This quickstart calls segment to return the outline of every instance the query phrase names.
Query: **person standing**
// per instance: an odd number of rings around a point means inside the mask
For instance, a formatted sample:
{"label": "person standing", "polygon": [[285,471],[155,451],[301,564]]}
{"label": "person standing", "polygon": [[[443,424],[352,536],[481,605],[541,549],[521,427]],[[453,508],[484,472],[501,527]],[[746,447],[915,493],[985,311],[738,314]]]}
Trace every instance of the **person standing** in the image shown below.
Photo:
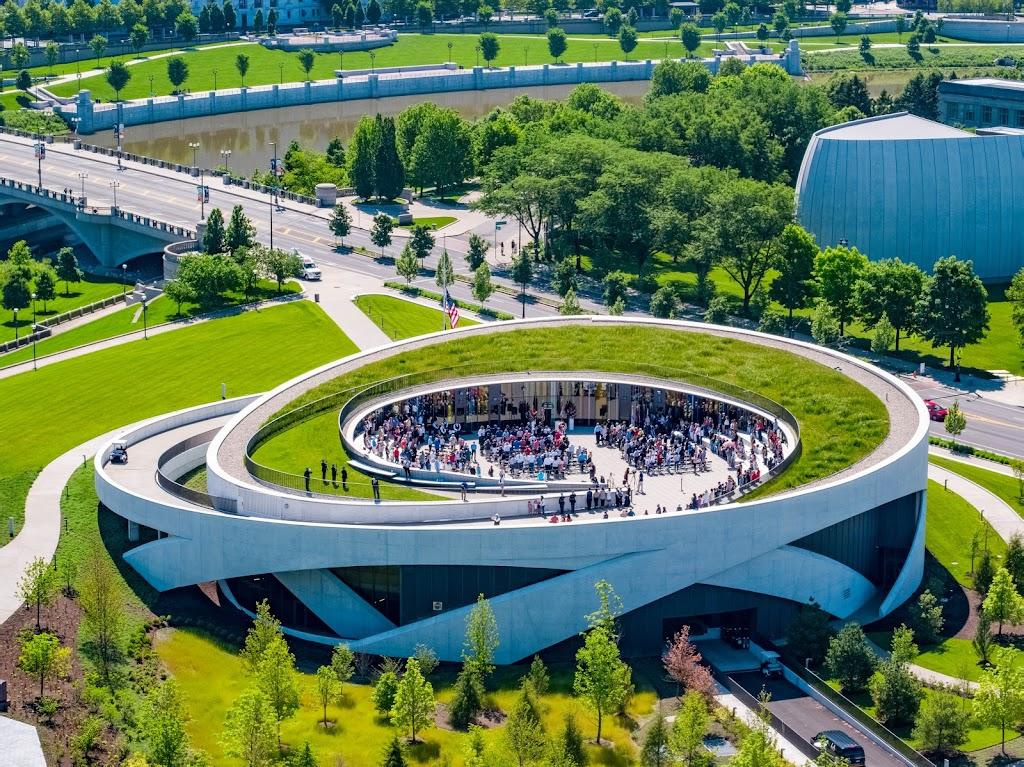
{"label": "person standing", "polygon": [[642,469],[638,471],[637,489],[637,493],[642,495],[646,494],[644,488],[644,473]]}
{"label": "person standing", "polygon": [[380,501],[379,480],[375,477],[371,477],[371,484],[373,495],[374,501]]}
{"label": "person standing", "polygon": [[588,488],[586,495],[586,508],[589,512],[593,506],[593,490]]}
{"label": "person standing", "polygon": [[565,511],[565,499],[564,494],[560,493],[558,500],[559,514],[564,515]]}
{"label": "person standing", "polygon": [[303,474],[304,478],[305,491],[310,492],[311,469],[307,466],[305,469]]}
{"label": "person standing", "polygon": [[569,498],[570,512],[575,515],[575,511],[577,500],[575,492],[571,492]]}
{"label": "person standing", "polygon": [[348,491],[347,485],[347,481],[348,477],[347,468],[343,465],[341,472],[341,476],[342,486],[345,491]]}
{"label": "person standing", "polygon": [[468,487],[466,482],[462,481],[460,486],[461,492],[461,499],[463,502],[467,501],[467,491]]}
{"label": "person standing", "polygon": [[336,463],[331,463],[331,479],[333,487],[337,487],[337,478],[338,472]]}
{"label": "person standing", "polygon": [[326,484],[328,465],[325,459],[322,457],[320,467],[321,467],[322,479],[323,483]]}

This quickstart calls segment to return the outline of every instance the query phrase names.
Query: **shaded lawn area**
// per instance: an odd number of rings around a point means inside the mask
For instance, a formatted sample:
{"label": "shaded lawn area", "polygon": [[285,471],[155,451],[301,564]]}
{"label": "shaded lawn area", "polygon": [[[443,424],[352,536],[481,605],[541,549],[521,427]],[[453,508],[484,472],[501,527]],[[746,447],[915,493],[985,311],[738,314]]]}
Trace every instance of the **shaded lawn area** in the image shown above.
{"label": "shaded lawn area", "polygon": [[[264,300],[278,295],[275,281],[263,280],[252,298],[247,298],[240,292],[230,292],[225,294],[222,300],[206,308],[190,302],[183,303],[180,308],[169,299],[162,295],[147,304],[145,322],[143,318],[140,304],[129,306],[40,341],[36,345],[36,355],[42,356],[107,339],[174,321],[190,319],[236,306],[253,299]],[[32,347],[28,346],[0,356],[0,367],[6,366],[32,359]],[[285,282],[281,294],[291,294],[301,292],[302,286],[295,282]]]}
{"label": "shaded lawn area", "polygon": [[[0,380],[0,431],[6,438],[0,441],[0,485],[5,513],[14,517],[19,528],[24,514],[24,498],[36,474],[50,461],[89,438],[148,417],[220,398],[220,383],[226,383],[229,397],[264,391],[310,368],[355,351],[354,345],[314,303],[303,301],[204,323],[189,328],[109,348]],[[318,344],[295,344],[295,337],[316,337]]]}
{"label": "shaded lawn area", "polygon": [[[119,279],[96,276],[86,274],[79,283],[69,283],[66,296],[64,281],[58,281],[56,287],[57,297],[46,303],[46,311],[43,311],[43,301],[36,300],[36,316],[39,321],[104,299],[122,293],[124,286]],[[11,340],[16,336],[13,312],[0,307],[0,342]],[[19,336],[31,332],[33,314],[31,306],[19,310],[17,323]],[[0,365],[5,364],[5,357],[0,357]]]}
{"label": "shaded lawn area", "polygon": [[[108,44],[106,53],[97,61],[96,57],[89,57],[75,62],[57,63],[52,68],[46,63],[27,69],[34,78],[40,78],[52,75],[57,76],[87,71],[98,68],[107,68],[113,61],[120,61],[135,66],[135,62],[144,61],[163,54],[196,50],[192,47],[184,48],[180,45],[156,50],[145,51],[137,56],[126,40],[123,44],[119,42]],[[215,48],[230,44],[231,41],[203,45],[200,49]]]}
{"label": "shaded lawn area", "polygon": [[[399,340],[442,330],[442,321],[446,320],[441,310],[422,305],[414,302],[387,295],[370,294],[358,296],[355,300],[357,307],[365,314],[393,340]],[[459,327],[479,324],[477,321],[464,316],[460,312]]]}
{"label": "shaded lawn area", "polygon": [[[458,375],[536,370],[595,370],[617,372],[645,372],[722,388],[749,387],[789,409],[801,425],[804,448],[801,456],[783,473],[763,487],[770,492],[780,492],[832,474],[847,467],[874,449],[888,433],[888,415],[882,402],[866,388],[830,368],[783,351],[728,338],[672,329],[634,326],[611,329],[575,324],[552,328],[523,329],[473,338],[454,334],[451,339],[364,366],[305,393],[287,406],[287,411],[330,394],[409,373],[424,373],[429,378],[443,379]],[[319,460],[320,455],[310,455],[301,462]],[[680,367],[661,367],[673,363]]]}
{"label": "shaded lawn area", "polygon": [[988,546],[997,563],[1006,552],[1006,544],[982,517],[979,511],[960,496],[943,488],[941,483],[928,480],[926,547],[945,568],[956,578],[957,582],[968,588],[972,588],[970,543],[975,531],[980,530],[987,534]]}
{"label": "shaded lawn area", "polygon": [[[249,683],[235,647],[218,643],[194,630],[175,630],[166,633],[156,648],[161,659],[178,682],[194,718],[187,728],[195,746],[207,751],[213,764],[225,765],[241,764],[226,758],[219,741],[226,711]],[[296,716],[283,722],[282,741],[294,748],[308,740],[320,764],[344,764],[348,767],[377,767],[382,753],[395,730],[373,710],[371,686],[361,683],[346,683],[342,700],[327,706],[328,719],[338,723],[327,731],[319,724],[323,711],[316,697],[314,676],[306,668],[300,679],[300,708]],[[592,764],[625,765],[634,763],[636,749],[630,739],[630,730],[638,718],[651,712],[656,695],[636,678],[637,691],[630,704],[627,718],[608,716],[605,720],[603,736],[614,743],[614,748],[600,750],[588,745]],[[566,713],[574,713],[585,738],[593,740],[597,718],[571,695],[572,669],[568,664],[551,667],[551,691],[539,699],[548,733],[559,731]],[[467,734],[433,727],[419,735],[424,742],[410,748],[406,758],[410,764],[461,764]],[[488,683],[492,703],[505,712],[512,709],[521,676],[528,670],[528,664],[499,669]],[[430,676],[439,703],[450,699],[453,675],[447,668]],[[491,746],[501,742],[502,727],[484,730],[484,740]]]}
{"label": "shaded lawn area", "polygon": [[[278,83],[283,76],[284,82],[301,82],[307,79],[295,53],[267,49],[257,44],[205,50],[190,50],[182,52],[191,74],[182,87],[197,92],[213,89],[213,70],[218,69],[217,86],[222,89],[240,87],[241,80],[235,68],[236,55],[243,53],[250,57],[250,68],[246,78],[246,86]],[[477,64],[477,35],[403,33],[396,44],[375,50],[372,65],[378,68],[443,63],[450,60],[469,69]],[[498,34],[500,50],[492,65],[501,67],[545,64],[556,64],[548,51],[546,39],[543,35]],[[588,35],[581,38],[570,35],[567,49],[560,60],[565,64],[626,59],[616,38]],[[174,90],[167,76],[167,59],[160,59],[131,66],[132,79],[120,93],[122,99],[145,98],[150,94],[149,75],[154,77],[153,89],[156,95],[168,95]],[[311,79],[333,79],[342,59],[335,53],[316,53]],[[664,41],[639,39],[636,49],[628,56],[630,60],[660,59],[666,52]],[[102,75],[81,79],[81,87],[91,89],[94,99],[111,100],[116,96]],[[369,52],[349,51],[344,57],[344,69],[371,69]],[[56,95],[71,96],[78,92],[78,81],[70,81],[51,88]],[[686,51],[676,36],[668,46],[668,55],[682,57]],[[704,42],[696,55],[710,56],[717,43]]]}
{"label": "shaded lawn area", "polygon": [[1024,516],[1024,502],[1022,502],[1020,484],[1016,478],[983,468],[952,459],[931,455],[930,461],[979,485],[1003,500],[1020,515]]}
{"label": "shaded lawn area", "polygon": [[427,227],[428,229],[435,230],[445,226],[457,220],[455,216],[437,216],[433,217],[419,217],[415,218],[412,224],[396,224],[396,226],[405,229],[410,229],[417,225],[422,225]]}

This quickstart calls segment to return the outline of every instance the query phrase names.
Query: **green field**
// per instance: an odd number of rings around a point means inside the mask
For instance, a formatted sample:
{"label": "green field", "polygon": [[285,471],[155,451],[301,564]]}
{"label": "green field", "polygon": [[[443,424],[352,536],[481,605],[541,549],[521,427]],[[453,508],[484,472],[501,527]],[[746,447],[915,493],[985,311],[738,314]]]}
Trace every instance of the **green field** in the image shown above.
{"label": "green field", "polygon": [[395,224],[401,228],[407,228],[411,229],[413,226],[420,225],[426,226],[429,229],[434,230],[439,229],[451,223],[455,222],[457,218],[453,216],[436,216],[434,217],[418,217],[414,219],[413,223],[409,224]]}
{"label": "green field", "polygon": [[[442,322],[446,321],[444,327],[450,326],[441,310],[396,297],[377,294],[359,295],[355,300],[356,305],[394,341],[443,330]],[[463,327],[479,324],[477,321],[460,315],[459,326]]]}
{"label": "green field", "polygon": [[[206,313],[222,310],[242,303],[246,298],[240,293],[228,293],[219,305],[205,308],[193,303],[182,303],[180,314],[177,305],[161,296],[148,303],[144,322],[140,305],[130,306],[52,336],[36,343],[36,353],[39,357],[135,331],[143,330],[144,326],[152,327],[173,321],[191,319]],[[0,356],[0,367],[6,366],[32,359],[32,347],[28,346]],[[253,296],[263,300],[276,295],[276,282],[262,281]],[[283,284],[283,293],[297,293],[303,288],[298,283],[291,281]]]}
{"label": "green field", "polygon": [[1024,46],[1009,44],[998,45],[978,44],[926,45],[922,44],[919,53],[913,56],[903,46],[892,48],[875,48],[863,55],[857,50],[838,51],[807,49],[802,57],[804,68],[811,71],[854,70],[870,67],[893,69],[975,67],[994,66],[995,59],[1007,56],[1018,58],[1024,56]]}
{"label": "green field", "polygon": [[[219,398],[221,382],[226,384],[229,397],[265,390],[315,366],[355,351],[354,345],[320,309],[310,302],[302,301],[201,324],[178,331],[128,343],[0,380],[0,431],[6,438],[0,441],[0,505],[21,526],[26,492],[38,472],[54,458],[92,437],[139,420]],[[295,337],[316,337],[318,344],[294,344]]]}
{"label": "green field", "polygon": [[1022,501],[1020,484],[1016,478],[960,461],[933,455],[928,459],[937,465],[941,466],[977,484],[993,493],[1004,501],[1019,514],[1024,515],[1024,501]]}
{"label": "green field", "polygon": [[[753,386],[761,394],[789,408],[800,423],[804,450],[801,456],[765,488],[769,492],[778,492],[830,475],[854,463],[877,446],[888,432],[888,418],[883,404],[865,388],[833,370],[788,353],[720,337],[645,327],[622,327],[612,332],[579,324],[557,328],[531,329],[489,337],[461,337],[365,366],[309,391],[288,405],[289,410],[335,392],[417,371],[439,377],[450,377],[455,370],[460,374],[530,370],[569,370],[580,369],[651,373],[671,376],[681,381],[714,379],[706,385]],[[319,454],[293,455],[290,464],[319,462]],[[267,441],[265,449],[283,437],[281,433]]]}
{"label": "green field", "polygon": [[[255,44],[183,52],[182,56],[189,64],[190,76],[183,87],[195,92],[213,89],[216,70],[218,88],[236,88],[242,83],[234,65],[237,55],[243,52],[250,57],[250,69],[246,77],[246,85],[262,85],[274,83],[303,81],[306,77],[295,53],[271,50]],[[344,69],[403,66],[419,64],[448,62],[450,42],[450,60],[465,67],[475,66],[478,35],[441,34],[433,35],[403,34],[395,45],[377,50],[371,63],[370,52],[350,52],[344,56]],[[555,63],[548,53],[546,39],[539,35],[499,35],[500,50],[494,66]],[[167,77],[167,59],[134,63],[129,69],[133,77],[121,94],[121,99],[142,98],[150,95],[149,75],[154,77],[153,87],[156,95],[169,95],[173,88]],[[566,63],[626,59],[616,39],[602,36],[570,37],[567,50],[561,60]],[[311,79],[330,79],[341,65],[339,54],[317,54],[310,75]],[[629,58],[635,60],[664,57],[666,50],[665,42],[641,39]],[[94,98],[109,101],[115,96],[102,75],[81,79],[81,87],[91,89]],[[51,88],[56,95],[71,96],[79,90],[77,81],[70,81]],[[667,46],[668,55],[678,57],[686,54],[680,41],[672,41]],[[696,53],[709,56],[715,44],[706,41]]]}
{"label": "green field", "polygon": [[957,494],[944,489],[940,483],[930,480],[928,484],[928,521],[926,533],[926,547],[945,568],[965,587],[972,588],[970,542],[976,530],[980,529],[987,532],[988,545],[997,562],[1005,554],[1006,544],[981,516],[979,511]]}
{"label": "green field", "polygon": [[[40,320],[72,310],[121,293],[124,289],[121,280],[90,275],[85,275],[80,283],[70,283],[67,296],[63,281],[57,283],[57,298],[46,303],[46,312],[43,311],[43,301],[36,301],[36,316]],[[15,325],[12,311],[0,308],[0,342],[11,340],[15,337]],[[31,307],[19,310],[17,323],[19,335],[24,335],[32,329],[33,313]],[[4,357],[0,357],[0,365],[4,364]]]}
{"label": "green field", "polygon": [[[148,51],[136,56],[130,45],[117,43],[109,45],[106,53],[97,60],[94,56],[75,62],[57,63],[52,68],[45,64],[27,69],[34,78],[47,78],[52,75],[56,77],[63,75],[85,72],[99,68],[106,68],[112,61],[122,61],[129,63],[151,59],[155,57],[170,53],[199,50],[204,50],[233,45],[231,41],[205,45],[195,48],[178,46]],[[10,76],[11,71],[8,67],[5,73]]]}

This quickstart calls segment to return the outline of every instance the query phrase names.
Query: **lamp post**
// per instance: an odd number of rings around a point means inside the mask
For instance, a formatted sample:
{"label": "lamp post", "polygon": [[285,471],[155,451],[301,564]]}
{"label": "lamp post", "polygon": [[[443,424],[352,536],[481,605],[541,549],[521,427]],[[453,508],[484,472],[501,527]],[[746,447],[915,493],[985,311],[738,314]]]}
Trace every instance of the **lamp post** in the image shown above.
{"label": "lamp post", "polygon": [[213,68],[212,71],[214,82],[214,86],[213,90],[217,92],[217,80],[218,70],[215,68]]}
{"label": "lamp post", "polygon": [[476,67],[479,67],[479,59],[481,50],[481,46],[476,44],[475,48],[476,56]]}
{"label": "lamp post", "polygon": [[222,163],[225,168],[225,172],[228,177],[230,177],[229,163],[232,150],[228,149],[220,150],[220,155],[222,159]]}
{"label": "lamp post", "polygon": [[452,60],[452,53],[453,43],[454,42],[450,41],[447,43],[448,53],[448,63],[450,64]]}
{"label": "lamp post", "polygon": [[343,60],[344,51],[343,50],[339,50],[339,71],[343,71],[344,67]]}
{"label": "lamp post", "polygon": [[197,175],[196,171],[197,167],[197,154],[198,150],[201,146],[199,142],[189,142],[188,147],[192,150],[193,154],[193,176]]}
{"label": "lamp post", "polygon": [[283,72],[284,64],[285,63],[281,62],[278,64],[279,68],[279,84],[283,84]]}
{"label": "lamp post", "polygon": [[15,338],[16,344],[19,337],[18,314],[18,308],[16,307],[12,310],[13,314],[13,318],[15,333]]}
{"label": "lamp post", "polygon": [[276,202],[277,176],[277,142],[268,142],[273,148],[274,154],[271,166],[271,170],[274,177],[272,182],[271,191],[270,215],[269,228],[269,233],[270,249],[273,250],[273,215]]}
{"label": "lamp post", "polygon": [[150,74],[148,78],[149,79],[150,89],[150,97],[154,97],[154,75]]}
{"label": "lamp post", "polygon": [[594,42],[593,46],[594,56],[594,62],[596,65],[598,58],[598,44]]}
{"label": "lamp post", "polygon": [[200,170],[200,182],[198,196],[201,208],[201,214],[200,219],[201,221],[205,220],[205,204],[207,192],[205,181],[205,175],[204,170]]}
{"label": "lamp post", "polygon": [[121,184],[117,181],[110,182],[110,186],[113,191],[113,208],[117,210],[117,190]]}
{"label": "lamp post", "polygon": [[374,51],[370,51],[369,55],[371,62],[371,73],[373,73],[375,68],[375,62],[376,54]]}
{"label": "lamp post", "polygon": [[148,340],[147,308],[147,298],[145,294],[143,294],[142,301],[142,312],[144,324],[144,340]]}
{"label": "lamp post", "polygon": [[36,328],[36,303],[37,295],[34,291],[31,295],[32,300],[33,320],[31,328],[32,345],[33,353],[33,370],[37,370],[36,349],[36,336],[35,332]]}
{"label": "lamp post", "polygon": [[45,145],[41,140],[34,145],[35,152],[35,156],[37,160],[38,182],[38,187],[42,190],[42,173],[41,168],[43,159],[45,159]]}
{"label": "lamp post", "polygon": [[121,264],[122,276],[122,285],[123,289],[122,292],[122,298],[126,297],[126,273],[127,265],[124,263]]}
{"label": "lamp post", "polygon": [[88,177],[88,172],[79,172],[77,175],[81,182],[81,198],[82,204],[84,207],[86,198],[85,181]]}

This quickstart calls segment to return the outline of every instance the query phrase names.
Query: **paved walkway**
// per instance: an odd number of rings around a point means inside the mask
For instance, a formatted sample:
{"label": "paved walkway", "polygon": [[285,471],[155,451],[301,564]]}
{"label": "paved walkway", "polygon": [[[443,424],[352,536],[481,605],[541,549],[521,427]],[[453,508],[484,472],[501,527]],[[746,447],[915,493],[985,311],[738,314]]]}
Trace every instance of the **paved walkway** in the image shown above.
{"label": "paved walkway", "polygon": [[[735,713],[738,717],[749,725],[753,725],[757,718],[757,713],[740,701],[735,695],[726,691],[715,695],[716,699],[721,706]],[[776,739],[776,745],[781,751],[784,759],[791,764],[801,767],[811,764],[809,759],[789,741],[784,738],[777,730],[772,729]]]}
{"label": "paved walkway", "polygon": [[948,450],[937,446],[930,446],[928,454],[932,455],[990,471],[1007,476],[1014,476],[1013,471],[1009,466],[985,459],[966,455],[955,454]]}
{"label": "paved walkway", "polygon": [[390,343],[391,339],[354,303],[354,298],[361,293],[383,292],[380,280],[374,277],[352,272],[330,264],[319,263],[323,278],[320,283],[306,283],[307,294],[319,293],[321,307],[361,351]]}

